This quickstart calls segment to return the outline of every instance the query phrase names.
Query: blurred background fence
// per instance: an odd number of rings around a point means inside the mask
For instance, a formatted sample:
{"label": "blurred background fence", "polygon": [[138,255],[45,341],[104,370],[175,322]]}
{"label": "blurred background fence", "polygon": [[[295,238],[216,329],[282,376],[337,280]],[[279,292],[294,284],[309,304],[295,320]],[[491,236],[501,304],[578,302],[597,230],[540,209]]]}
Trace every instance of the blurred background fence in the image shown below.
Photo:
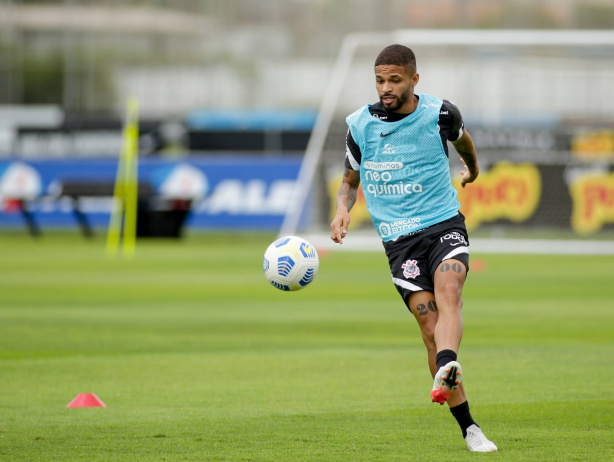
{"label": "blurred background fence", "polygon": [[[608,0],[268,0],[0,1],[0,228],[30,226],[30,231],[78,224],[78,210],[94,226],[104,226],[112,203],[106,186],[113,181],[122,140],[121,129],[127,98],[134,96],[140,101],[140,179],[151,188],[140,200],[142,235],[168,234],[143,227],[163,228],[159,223],[175,212],[193,229],[252,229],[277,231],[289,207],[302,161],[345,37],[356,32],[379,34],[399,29],[440,31],[469,30],[560,30],[589,30],[606,37],[614,27],[614,4]],[[460,108],[477,145],[482,164],[483,180],[461,197],[471,227],[499,235],[518,230],[610,237],[614,224],[614,46],[599,46],[534,44],[513,48],[487,43],[461,47],[451,42],[437,45],[416,45],[415,49],[422,78],[418,90],[453,100]],[[371,72],[372,63],[382,44],[357,48],[334,110],[300,229],[326,229],[344,155],[345,116],[364,104],[376,101]],[[356,225],[370,226],[360,203],[354,212]],[[92,185],[78,194],[67,194],[75,183]]]}

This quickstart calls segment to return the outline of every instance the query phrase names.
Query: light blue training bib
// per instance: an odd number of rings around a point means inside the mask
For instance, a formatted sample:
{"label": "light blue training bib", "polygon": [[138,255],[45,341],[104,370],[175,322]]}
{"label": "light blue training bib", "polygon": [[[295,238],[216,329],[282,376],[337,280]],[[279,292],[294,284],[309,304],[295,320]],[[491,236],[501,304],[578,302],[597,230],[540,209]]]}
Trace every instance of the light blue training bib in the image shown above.
{"label": "light blue training bib", "polygon": [[381,121],[369,113],[369,106],[363,107],[346,118],[353,139],[361,149],[360,178],[368,209],[374,225],[383,241],[389,241],[457,216],[460,207],[456,192],[451,183],[449,164],[438,129],[439,115],[442,101],[427,93],[419,96],[418,107],[414,112],[401,120],[394,122]]}

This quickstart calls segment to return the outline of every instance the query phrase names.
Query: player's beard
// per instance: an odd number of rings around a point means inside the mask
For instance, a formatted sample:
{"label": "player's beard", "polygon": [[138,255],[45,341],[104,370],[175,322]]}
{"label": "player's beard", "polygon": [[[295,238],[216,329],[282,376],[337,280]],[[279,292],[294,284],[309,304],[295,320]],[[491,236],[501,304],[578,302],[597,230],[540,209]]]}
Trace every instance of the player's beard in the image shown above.
{"label": "player's beard", "polygon": [[398,110],[407,102],[411,95],[411,88],[408,88],[406,92],[405,92],[400,96],[393,95],[395,99],[392,104],[386,105],[383,101],[383,96],[391,96],[389,95],[384,95],[380,96],[380,101],[385,109],[388,111],[394,112]]}

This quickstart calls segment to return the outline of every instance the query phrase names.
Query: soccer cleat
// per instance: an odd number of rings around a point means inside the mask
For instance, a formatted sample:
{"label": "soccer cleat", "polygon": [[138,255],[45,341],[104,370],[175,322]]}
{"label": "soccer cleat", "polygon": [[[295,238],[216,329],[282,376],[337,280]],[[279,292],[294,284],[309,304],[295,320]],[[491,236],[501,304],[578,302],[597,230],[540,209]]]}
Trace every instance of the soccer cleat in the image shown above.
{"label": "soccer cleat", "polygon": [[434,384],[431,393],[432,402],[436,402],[442,405],[448,400],[452,391],[458,387],[462,381],[462,372],[460,364],[456,361],[452,361],[441,367],[437,372],[434,379]]}
{"label": "soccer cleat", "polygon": [[477,425],[474,424],[467,428],[467,434],[465,438],[469,451],[476,452],[495,452],[498,450],[497,446],[486,437],[482,431]]}

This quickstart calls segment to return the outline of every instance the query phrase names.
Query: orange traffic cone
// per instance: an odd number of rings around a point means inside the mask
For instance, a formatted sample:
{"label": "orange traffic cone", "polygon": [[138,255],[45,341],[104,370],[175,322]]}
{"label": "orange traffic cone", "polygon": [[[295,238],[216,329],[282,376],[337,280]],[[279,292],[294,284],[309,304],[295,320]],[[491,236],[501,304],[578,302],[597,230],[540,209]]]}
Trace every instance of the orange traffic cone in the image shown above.
{"label": "orange traffic cone", "polygon": [[95,394],[87,393],[81,393],[74,398],[67,406],[67,408],[95,407],[106,407],[105,403],[102,402]]}

